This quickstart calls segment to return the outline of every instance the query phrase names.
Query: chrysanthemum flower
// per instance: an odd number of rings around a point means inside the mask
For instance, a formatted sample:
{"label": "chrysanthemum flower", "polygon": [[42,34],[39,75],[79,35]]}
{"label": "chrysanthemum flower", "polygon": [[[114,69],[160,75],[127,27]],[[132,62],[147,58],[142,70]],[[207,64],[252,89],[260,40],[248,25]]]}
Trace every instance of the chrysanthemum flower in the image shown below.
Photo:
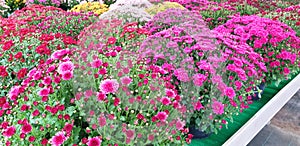
{"label": "chrysanthemum flower", "polygon": [[61,74],[62,74],[67,71],[73,71],[74,67],[74,64],[70,61],[65,62],[61,63],[58,67],[58,73]]}
{"label": "chrysanthemum flower", "polygon": [[90,146],[100,146],[102,141],[99,137],[93,137],[95,138],[90,138],[88,141],[87,145]]}
{"label": "chrysanthemum flower", "polygon": [[65,136],[64,132],[61,131],[57,133],[56,132],[55,136],[52,137],[50,142],[52,145],[53,146],[59,146],[63,144],[67,139],[68,137]]}
{"label": "chrysanthemum flower", "polygon": [[105,80],[104,80],[101,82],[99,87],[101,92],[105,94],[112,93],[116,93],[119,87],[119,82],[118,84],[117,80],[113,79],[107,79]]}
{"label": "chrysanthemum flower", "polygon": [[221,102],[214,100],[212,105],[213,111],[214,113],[218,115],[222,115],[224,112],[224,104],[221,103]]}

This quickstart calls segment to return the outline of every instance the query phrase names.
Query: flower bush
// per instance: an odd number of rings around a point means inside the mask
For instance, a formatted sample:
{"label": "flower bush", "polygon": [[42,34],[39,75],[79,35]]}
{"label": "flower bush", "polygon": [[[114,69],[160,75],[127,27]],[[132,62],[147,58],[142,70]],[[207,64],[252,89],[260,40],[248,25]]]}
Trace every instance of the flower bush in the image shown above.
{"label": "flower bush", "polygon": [[127,5],[128,6],[135,7],[141,9],[145,9],[150,7],[153,5],[147,0],[117,0],[115,3],[110,5],[109,9],[116,9]]}
{"label": "flower bush", "polygon": [[43,5],[46,6],[54,6],[56,7],[60,6],[61,3],[60,0],[27,0],[26,3],[26,5],[37,4]]}
{"label": "flower bush", "polygon": [[161,12],[155,15],[149,22],[145,24],[145,28],[149,30],[151,34],[153,34],[162,30],[164,30],[176,25],[178,25],[185,22],[189,22],[193,24],[204,25],[206,25],[202,18],[202,16],[196,13],[192,12],[188,10],[175,9],[171,8],[163,12]]}
{"label": "flower bush", "polygon": [[[103,145],[113,144],[126,145],[157,144],[166,144],[170,143],[182,145],[186,141],[190,142],[191,136],[185,137],[187,131],[184,127],[185,123],[181,117],[184,109],[179,103],[181,99],[175,98],[177,92],[173,85],[170,83],[168,78],[161,78],[163,71],[155,66],[148,66],[141,60],[136,60],[136,55],[127,51],[125,47],[121,49],[117,43],[123,39],[112,39],[114,34],[122,35],[122,30],[118,31],[122,22],[115,20],[111,21],[105,20],[99,20],[103,23],[98,22],[99,28],[103,28],[97,34],[104,37],[99,37],[100,42],[96,42],[83,40],[84,47],[76,50],[67,50],[69,49],[55,51],[44,63],[29,71],[27,78],[18,86],[14,86],[9,93],[9,97],[15,97],[0,103],[4,103],[1,112],[7,112],[4,116],[6,120],[1,123],[1,128],[3,132],[1,136],[5,138],[5,143],[16,144],[22,139],[22,143],[26,145],[32,144],[39,145],[45,145],[49,143],[53,145],[72,144]],[[102,44],[101,47],[92,45],[98,43]],[[108,55],[105,52],[115,52]],[[15,114],[18,118],[12,118]],[[125,29],[131,25],[126,25]]]}
{"label": "flower bush", "polygon": [[258,16],[253,15],[251,16],[245,16],[235,17],[227,22],[223,25],[221,25],[213,30],[224,33],[231,34],[238,36],[242,38],[240,41],[244,42],[253,47],[255,51],[263,56],[263,59],[266,64],[268,72],[264,76],[267,84],[274,80],[277,80],[277,85],[282,79],[289,78],[291,74],[298,70],[299,62],[298,58],[299,56],[299,39],[296,35],[295,31],[285,24],[280,22],[265,18],[262,18]]}
{"label": "flower bush", "polygon": [[162,12],[168,9],[172,8],[185,9],[183,6],[175,2],[163,2],[163,3],[155,5],[152,6],[146,9],[146,12],[150,14],[151,15],[155,15],[160,12]]}
{"label": "flower bush", "polygon": [[[0,84],[1,92],[1,96],[4,96],[8,94],[8,91],[12,86],[17,85],[24,79],[27,73],[33,68],[39,64],[43,63],[54,50],[61,49],[68,46],[77,43],[72,38],[65,35],[58,34],[48,34],[36,33],[36,29],[26,28],[20,28],[19,30],[10,32],[6,31],[0,38],[2,38],[0,44],[1,49],[0,53],[1,57],[1,86]],[[9,36],[11,37],[4,37]]]}
{"label": "flower bush", "polygon": [[94,12],[96,14],[100,15],[105,12],[109,10],[108,7],[108,5],[100,3],[101,2],[84,2],[86,3],[82,3],[74,6],[70,11],[77,12]]}
{"label": "flower bush", "polygon": [[35,26],[31,26],[27,24],[27,22],[21,20],[17,20],[9,18],[4,18],[0,17],[0,37],[1,35],[0,39],[6,39],[4,38],[9,37],[11,36],[11,32],[13,32],[17,31],[21,28],[27,28],[29,27],[33,29],[37,28]]}
{"label": "flower bush", "polygon": [[71,8],[79,3],[79,1],[75,0],[63,1],[65,0],[26,0],[26,5],[28,6],[34,4],[42,5],[47,6],[51,6],[60,7]]}
{"label": "flower bush", "polygon": [[300,5],[294,5],[296,6],[292,6],[282,9],[280,8],[275,11],[274,11],[267,13],[262,14],[263,17],[269,18],[273,20],[278,20],[288,25],[296,31],[298,37],[299,35],[300,37],[300,13],[299,8],[300,10]]}
{"label": "flower bush", "polygon": [[108,20],[117,19],[122,19],[124,23],[133,22],[140,21],[138,22],[144,23],[148,21],[152,18],[148,13],[141,9],[127,5],[121,7],[119,7],[115,9],[110,10],[106,12],[101,15],[100,14],[100,19],[110,19]]}
{"label": "flower bush", "polygon": [[29,25],[30,24],[35,25],[39,24],[42,20],[48,16],[52,16],[50,15],[54,12],[64,11],[62,9],[51,6],[46,6],[33,4],[28,6],[27,6],[23,8],[20,10],[15,11],[10,17],[10,18],[20,20],[27,21]]}
{"label": "flower bush", "polygon": [[48,16],[44,19],[37,25],[40,30],[44,33],[57,33],[66,34],[67,36],[71,36],[75,38],[76,38],[83,29],[91,24],[96,21],[99,20],[98,15],[91,13],[80,13],[74,12],[56,11],[52,11],[54,12],[50,12]]}
{"label": "flower bush", "polygon": [[[158,144],[169,143],[180,144],[185,140],[183,136],[186,135],[180,130],[184,130],[184,125],[178,100],[173,99],[176,95],[176,90],[167,78],[159,78],[162,74],[161,70],[155,66],[147,66],[143,60],[138,60],[136,51],[141,42],[149,33],[145,30],[139,27],[138,23],[130,23],[120,28],[121,21],[115,20],[100,20],[100,21],[88,27],[80,36],[81,39],[79,45],[81,46],[80,55],[82,59],[78,60],[80,66],[87,63],[92,65],[82,67],[82,70],[74,74],[82,75],[76,79],[77,87],[74,89],[81,89],[81,93],[92,90],[97,92],[96,100],[101,102],[95,106],[95,101],[81,98],[79,104],[86,104],[84,112],[88,115],[92,110],[95,116],[102,113],[102,119],[107,119],[105,124],[96,129],[103,137],[110,138],[109,141],[121,144],[135,144],[139,145],[147,143]],[[90,120],[93,125],[97,124],[97,117],[92,116]],[[170,97],[165,97],[168,91],[175,94]],[[166,129],[166,134],[158,131]],[[93,74],[88,76],[89,72]]]}

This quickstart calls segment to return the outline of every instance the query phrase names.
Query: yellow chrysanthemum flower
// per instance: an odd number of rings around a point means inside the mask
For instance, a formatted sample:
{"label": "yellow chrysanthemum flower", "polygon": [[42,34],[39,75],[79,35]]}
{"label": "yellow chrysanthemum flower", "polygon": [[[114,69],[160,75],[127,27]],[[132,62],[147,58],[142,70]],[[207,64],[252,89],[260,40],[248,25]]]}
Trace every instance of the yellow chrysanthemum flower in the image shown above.
{"label": "yellow chrysanthemum flower", "polygon": [[100,15],[101,14],[107,11],[108,11],[108,5],[99,3],[100,2],[85,2],[87,3],[80,4],[73,7],[70,11],[77,12],[93,12]]}
{"label": "yellow chrysanthemum flower", "polygon": [[153,6],[146,9],[145,10],[148,14],[153,15],[155,15],[160,12],[166,11],[168,9],[172,8],[185,9],[185,7],[184,7],[178,3],[176,2],[165,2],[155,5],[153,5]]}

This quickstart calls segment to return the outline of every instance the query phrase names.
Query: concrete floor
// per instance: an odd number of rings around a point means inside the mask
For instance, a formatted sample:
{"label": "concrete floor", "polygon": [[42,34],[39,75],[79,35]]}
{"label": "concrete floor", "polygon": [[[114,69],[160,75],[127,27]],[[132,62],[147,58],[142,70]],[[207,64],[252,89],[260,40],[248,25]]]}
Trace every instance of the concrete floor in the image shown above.
{"label": "concrete floor", "polygon": [[276,114],[270,122],[270,124],[266,125],[256,136],[248,145],[249,146],[300,146],[300,89],[285,106]]}

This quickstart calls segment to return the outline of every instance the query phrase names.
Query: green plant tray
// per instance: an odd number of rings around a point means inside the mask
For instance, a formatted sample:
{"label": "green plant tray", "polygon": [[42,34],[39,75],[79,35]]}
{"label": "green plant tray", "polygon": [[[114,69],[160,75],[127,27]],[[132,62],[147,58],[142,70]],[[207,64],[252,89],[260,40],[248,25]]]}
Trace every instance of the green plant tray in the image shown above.
{"label": "green plant tray", "polygon": [[244,110],[242,113],[233,117],[233,122],[232,124],[229,120],[228,125],[228,129],[224,128],[219,131],[218,134],[213,134],[210,136],[206,138],[202,139],[194,139],[189,146],[219,146],[226,142],[229,138],[243,126],[253,115],[257,112],[274,96],[296,76],[296,74],[292,79],[286,80],[281,82],[277,88],[274,83],[266,87],[263,94],[261,99],[252,103],[249,107],[249,108]]}

